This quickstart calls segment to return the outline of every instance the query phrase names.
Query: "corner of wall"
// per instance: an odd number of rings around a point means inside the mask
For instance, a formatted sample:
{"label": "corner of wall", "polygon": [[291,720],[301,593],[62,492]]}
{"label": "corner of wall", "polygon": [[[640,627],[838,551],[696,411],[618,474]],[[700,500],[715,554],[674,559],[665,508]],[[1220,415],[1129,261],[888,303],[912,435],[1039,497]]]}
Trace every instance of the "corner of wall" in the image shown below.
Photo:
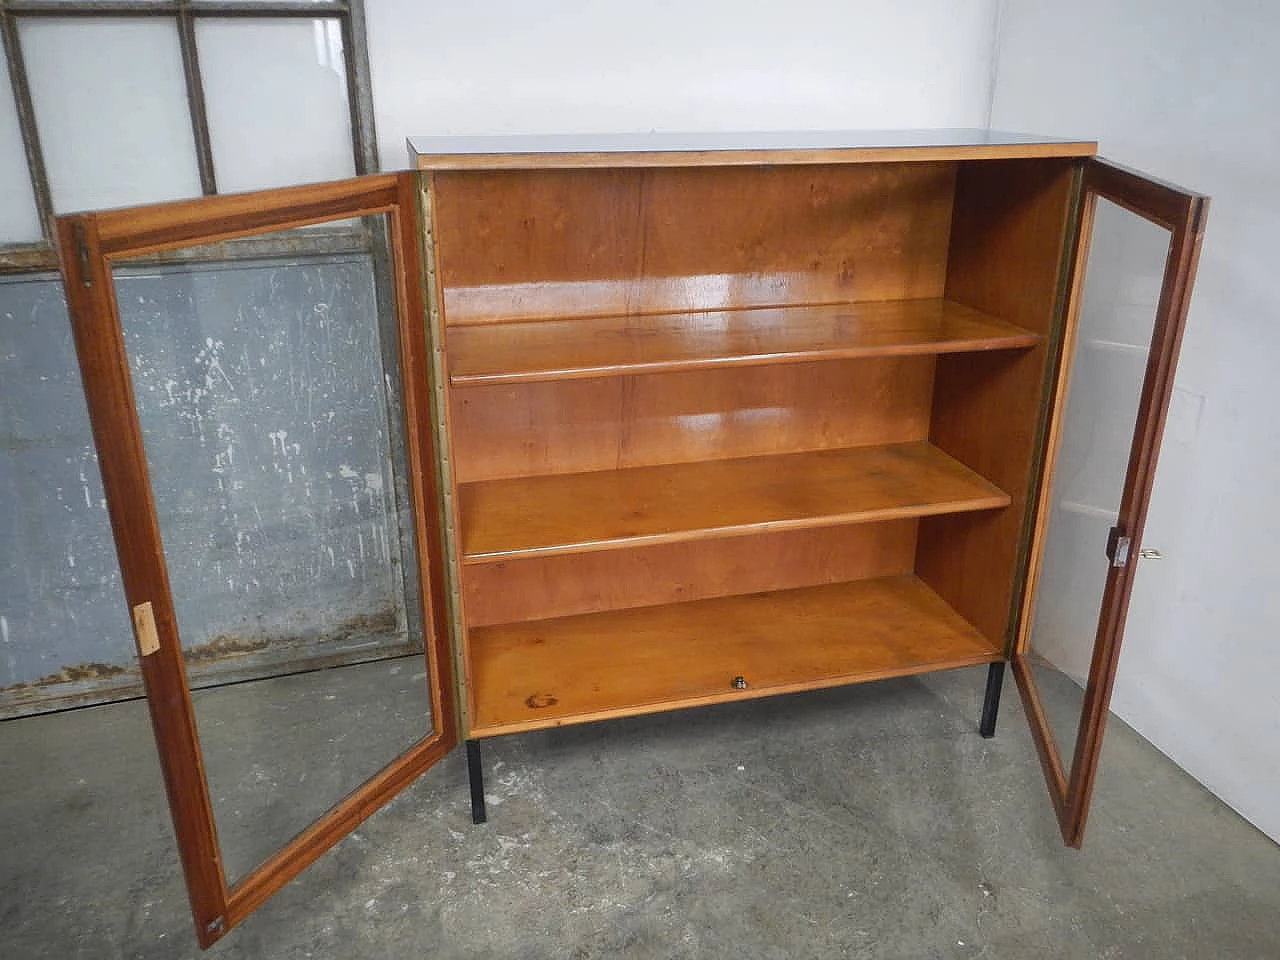
{"label": "corner of wall", "polygon": [[989,62],[987,99],[985,119],[986,128],[990,128],[993,116],[1000,61],[1000,50],[1004,11],[1007,0],[995,0],[992,10],[992,23],[988,50]]}

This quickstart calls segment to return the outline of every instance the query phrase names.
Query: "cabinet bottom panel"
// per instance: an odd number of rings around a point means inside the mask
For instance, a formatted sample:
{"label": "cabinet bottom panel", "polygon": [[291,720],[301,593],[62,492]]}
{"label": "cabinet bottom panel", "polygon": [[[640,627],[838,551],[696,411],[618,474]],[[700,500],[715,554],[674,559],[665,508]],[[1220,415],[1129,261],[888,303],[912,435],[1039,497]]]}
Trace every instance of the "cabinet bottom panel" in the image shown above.
{"label": "cabinet bottom panel", "polygon": [[916,576],[905,575],[480,628],[470,631],[472,701],[471,736],[484,736],[757,697],[990,662],[1001,658],[1001,651],[977,631]]}

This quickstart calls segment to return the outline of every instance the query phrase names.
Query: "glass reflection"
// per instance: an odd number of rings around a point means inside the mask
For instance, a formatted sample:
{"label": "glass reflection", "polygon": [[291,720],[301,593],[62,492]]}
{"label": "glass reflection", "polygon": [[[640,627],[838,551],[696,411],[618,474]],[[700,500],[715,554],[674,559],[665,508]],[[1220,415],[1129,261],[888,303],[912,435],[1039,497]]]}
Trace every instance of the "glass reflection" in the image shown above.
{"label": "glass reflection", "polygon": [[192,696],[228,883],[243,876],[430,730],[430,708],[407,498],[397,492],[395,478],[406,475],[394,385],[398,378],[394,325],[377,319],[395,315],[387,290],[380,290],[372,254],[354,253],[276,260],[117,269],[117,296],[184,655],[192,685],[210,686]]}
{"label": "glass reflection", "polygon": [[1169,232],[1099,197],[1097,205],[1051,503],[1051,509],[1028,653],[1050,725],[1066,769],[1074,751],[1110,562],[1105,553],[1109,531],[1117,521],[1170,240]]}

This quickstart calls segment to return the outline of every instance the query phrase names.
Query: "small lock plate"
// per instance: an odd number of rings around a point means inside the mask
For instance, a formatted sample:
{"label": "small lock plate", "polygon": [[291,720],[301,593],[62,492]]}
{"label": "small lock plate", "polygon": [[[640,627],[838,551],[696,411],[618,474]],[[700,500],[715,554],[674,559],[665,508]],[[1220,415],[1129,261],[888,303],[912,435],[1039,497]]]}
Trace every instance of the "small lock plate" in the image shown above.
{"label": "small lock plate", "polygon": [[132,611],[136,634],[139,653],[144,657],[152,655],[159,650],[159,639],[152,605],[149,601],[134,606]]}

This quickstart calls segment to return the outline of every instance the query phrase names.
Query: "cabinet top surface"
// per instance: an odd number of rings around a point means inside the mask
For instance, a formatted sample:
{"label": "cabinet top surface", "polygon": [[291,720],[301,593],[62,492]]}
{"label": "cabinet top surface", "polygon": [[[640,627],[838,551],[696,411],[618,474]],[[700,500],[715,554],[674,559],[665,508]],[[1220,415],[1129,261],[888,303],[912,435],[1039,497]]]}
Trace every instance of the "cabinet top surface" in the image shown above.
{"label": "cabinet top surface", "polygon": [[845,163],[917,160],[956,160],[1047,157],[1087,157],[1096,154],[1096,142],[976,128],[889,130],[563,134],[417,137],[407,140],[413,165],[419,169],[527,169],[545,167],[611,166],[676,166],[805,163]]}

